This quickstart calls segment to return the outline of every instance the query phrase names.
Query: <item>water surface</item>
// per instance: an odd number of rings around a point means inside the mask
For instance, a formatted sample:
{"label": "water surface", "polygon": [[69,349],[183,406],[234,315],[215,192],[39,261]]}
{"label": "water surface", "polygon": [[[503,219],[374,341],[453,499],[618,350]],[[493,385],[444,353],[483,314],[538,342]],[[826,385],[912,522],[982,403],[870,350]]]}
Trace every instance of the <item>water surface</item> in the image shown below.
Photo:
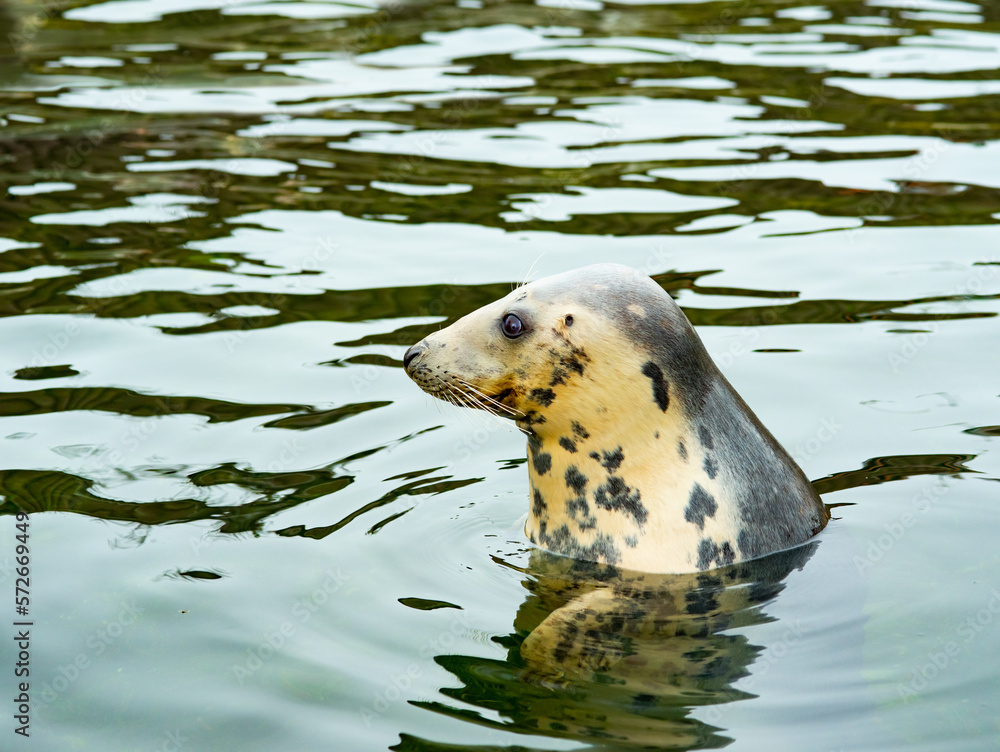
{"label": "water surface", "polygon": [[[3,748],[106,750],[506,750],[633,749],[990,750],[1000,737],[1000,554],[995,546],[1000,398],[997,315],[1000,311],[1000,12],[994,4],[947,0],[796,2],[326,2],[318,0],[110,0],[106,2],[3,3],[0,19],[0,504],[5,603],[12,603],[16,510],[31,512],[33,737],[15,740],[6,714]],[[641,268],[678,299],[727,377],[814,480],[837,518],[815,542],[785,556],[707,577],[614,579],[533,552],[522,531],[527,505],[523,442],[516,432],[430,399],[405,378],[400,360],[408,345],[531,278],[609,259]],[[0,686],[12,687],[12,647],[6,643]],[[573,638],[577,616],[593,628]]]}

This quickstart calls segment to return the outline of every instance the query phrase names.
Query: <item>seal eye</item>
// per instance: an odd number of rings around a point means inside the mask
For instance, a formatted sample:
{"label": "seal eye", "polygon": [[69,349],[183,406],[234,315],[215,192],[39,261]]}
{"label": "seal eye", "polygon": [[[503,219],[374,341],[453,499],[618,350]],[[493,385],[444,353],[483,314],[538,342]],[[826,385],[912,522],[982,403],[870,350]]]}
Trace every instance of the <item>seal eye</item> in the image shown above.
{"label": "seal eye", "polygon": [[513,313],[508,313],[503,318],[501,327],[504,335],[509,338],[513,339],[518,337],[523,333],[524,329],[522,321]]}

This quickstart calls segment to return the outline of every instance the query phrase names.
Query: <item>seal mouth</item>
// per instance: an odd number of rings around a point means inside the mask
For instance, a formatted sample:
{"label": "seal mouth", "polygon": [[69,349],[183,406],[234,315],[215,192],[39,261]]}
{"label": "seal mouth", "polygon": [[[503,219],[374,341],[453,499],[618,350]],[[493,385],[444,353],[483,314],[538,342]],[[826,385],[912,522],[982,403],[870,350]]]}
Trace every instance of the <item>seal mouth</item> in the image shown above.
{"label": "seal mouth", "polygon": [[499,411],[509,413],[503,417],[517,418],[520,414],[515,408],[503,401],[514,393],[513,388],[507,388],[495,394],[487,394],[481,393],[472,395],[480,406],[484,409],[495,414],[503,414]]}
{"label": "seal mouth", "polygon": [[466,388],[462,390],[465,397],[470,399],[474,404],[466,406],[475,406],[497,416],[516,420],[523,416],[521,411],[503,401],[514,393],[514,388],[507,388],[493,394],[487,394],[466,383]]}
{"label": "seal mouth", "polygon": [[507,397],[513,394],[513,388],[506,388],[500,392],[493,395],[489,395],[489,399],[496,402],[501,402]]}

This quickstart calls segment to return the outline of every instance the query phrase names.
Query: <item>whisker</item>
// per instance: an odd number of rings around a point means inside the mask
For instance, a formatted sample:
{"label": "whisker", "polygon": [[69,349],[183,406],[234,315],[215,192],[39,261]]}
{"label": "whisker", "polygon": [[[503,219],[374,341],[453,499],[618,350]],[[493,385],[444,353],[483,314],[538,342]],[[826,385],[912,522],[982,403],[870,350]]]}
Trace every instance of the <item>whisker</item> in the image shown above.
{"label": "whisker", "polygon": [[514,288],[517,289],[529,283],[530,281],[532,272],[537,264],[547,252],[543,251],[536,258],[532,263],[529,268],[523,282],[522,282]]}
{"label": "whisker", "polygon": [[[467,394],[453,384],[449,384],[449,388],[455,400],[454,404],[461,407],[475,410],[479,407],[475,401]],[[470,413],[463,411],[464,415],[464,419],[468,421],[470,425],[474,425],[477,419],[472,417]]]}
{"label": "whisker", "polygon": [[513,415],[519,415],[519,412],[490,398],[478,389],[462,379],[455,377],[456,382],[463,385],[470,392],[479,396],[482,401],[474,400],[471,394],[456,388],[453,383],[448,385],[462,400],[464,405],[476,409],[487,416],[486,420],[493,422],[500,426],[505,430],[510,430],[509,418],[499,413],[497,408],[501,408]]}
{"label": "whisker", "polygon": [[486,403],[486,409],[494,414],[498,414],[493,408],[518,416],[523,416],[522,412],[510,407],[495,399],[489,396],[470,383],[464,380],[459,378],[458,381],[470,391],[477,395]]}
{"label": "whisker", "polygon": [[[472,408],[478,413],[486,413],[491,421],[496,423],[509,432],[511,425],[511,418],[499,415],[491,405],[473,401],[470,396],[464,393],[452,383],[445,384],[444,400],[455,406]],[[463,380],[455,378],[458,382],[464,385],[471,391],[477,392],[485,399],[489,400],[505,410],[519,417],[523,417],[523,413],[487,397],[474,387]],[[519,431],[527,436],[532,435],[530,431],[515,423],[514,427]],[[471,423],[473,419],[470,417],[465,418]],[[464,409],[462,414],[469,415]]]}

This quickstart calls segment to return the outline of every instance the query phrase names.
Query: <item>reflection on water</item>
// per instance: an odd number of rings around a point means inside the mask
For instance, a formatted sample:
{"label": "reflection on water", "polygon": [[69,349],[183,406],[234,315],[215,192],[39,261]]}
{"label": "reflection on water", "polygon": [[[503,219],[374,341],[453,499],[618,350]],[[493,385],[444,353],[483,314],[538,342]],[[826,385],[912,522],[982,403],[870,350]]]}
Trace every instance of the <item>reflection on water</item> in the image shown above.
{"label": "reflection on water", "polygon": [[[762,559],[706,573],[686,575],[653,575],[569,560],[538,551],[533,553],[524,584],[530,594],[518,611],[512,635],[494,638],[509,650],[506,661],[441,654],[434,659],[464,685],[441,689],[447,698],[501,715],[501,723],[443,701],[419,702],[420,707],[487,726],[610,745],[614,748],[705,749],[722,747],[731,741],[719,729],[690,716],[692,709],[754,697],[735,687],[764,648],[726,630],[770,621],[765,605],[784,589],[783,581],[790,571],[804,567],[816,545],[812,543]],[[407,737],[395,750],[439,750],[434,742]]]}
{"label": "reflection on water", "polygon": [[[33,656],[42,683],[83,654],[90,668],[38,711],[38,742],[47,748],[158,749],[180,732],[197,749],[340,749],[689,748],[814,748],[818,737],[852,749],[989,749],[996,735],[995,632],[985,626],[967,643],[957,628],[986,609],[1000,568],[993,543],[996,465],[1000,212],[1000,5],[962,0],[873,0],[775,3],[434,0],[394,2],[299,0],[0,0],[0,517],[28,510],[37,538],[38,617],[52,637]],[[725,373],[841,514],[816,546],[731,571],[687,579],[575,572],[525,549],[524,448],[519,437],[426,400],[400,371],[406,347],[531,278],[609,259],[641,268],[678,299]],[[87,643],[134,600],[146,615],[98,656]],[[761,677],[760,655],[801,619],[797,653]],[[421,650],[444,629],[459,643],[449,650]],[[927,663],[954,640],[947,669]],[[232,670],[261,661],[249,678]]]}

